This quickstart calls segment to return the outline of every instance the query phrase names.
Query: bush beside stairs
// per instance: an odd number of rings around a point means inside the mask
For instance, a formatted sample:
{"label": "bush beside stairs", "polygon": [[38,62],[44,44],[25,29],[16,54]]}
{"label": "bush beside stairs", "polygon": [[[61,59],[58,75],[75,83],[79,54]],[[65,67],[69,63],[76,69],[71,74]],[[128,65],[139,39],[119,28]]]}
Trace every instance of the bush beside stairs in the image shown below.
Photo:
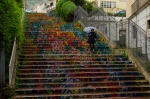
{"label": "bush beside stairs", "polygon": [[150,86],[148,82],[145,78],[137,69],[134,65],[128,58],[123,55],[119,54],[114,54],[107,44],[105,44],[101,38],[96,42],[96,49],[95,54],[91,52],[86,41],[87,33],[83,32],[79,24],[77,23],[66,23],[59,18],[55,18],[49,17],[44,14],[37,13],[33,14],[28,14],[27,16],[28,20],[25,34],[26,38],[23,46],[21,55],[19,57],[19,63],[20,65],[17,70],[15,95],[11,99],[103,99],[107,98],[112,99],[150,99]]}

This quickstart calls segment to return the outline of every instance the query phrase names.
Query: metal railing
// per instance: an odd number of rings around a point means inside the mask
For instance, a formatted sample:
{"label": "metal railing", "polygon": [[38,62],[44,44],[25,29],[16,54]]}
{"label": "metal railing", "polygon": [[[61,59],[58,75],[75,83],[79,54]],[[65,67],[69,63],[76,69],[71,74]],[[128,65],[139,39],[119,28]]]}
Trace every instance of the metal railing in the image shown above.
{"label": "metal railing", "polygon": [[17,54],[17,45],[16,38],[15,38],[13,46],[13,48],[10,61],[9,66],[9,86],[13,86],[15,82],[16,69],[16,65],[18,60],[17,59],[18,55]]}
{"label": "metal railing", "polygon": [[150,74],[150,62],[149,64],[150,60],[150,40],[147,36],[147,32],[145,31],[132,21],[130,20],[128,20],[128,25],[127,23],[128,28],[127,31],[128,29],[127,37],[128,35],[127,40],[128,40],[127,45],[128,45],[127,47],[131,50],[134,55],[145,68]]}
{"label": "metal railing", "polygon": [[[113,17],[103,14],[102,13],[99,17],[97,13],[93,14],[92,18],[91,18],[87,16],[87,18],[80,19],[80,21],[85,27],[89,26],[93,26],[97,28],[101,33],[102,34],[109,40],[109,44],[111,42],[116,45],[115,46],[116,50],[117,48],[122,49],[122,48],[130,50],[133,54],[139,61],[148,72],[150,73],[150,40],[147,36],[147,32],[143,30],[143,29],[133,22],[129,20],[122,20],[118,22],[115,21]],[[93,18],[97,17],[97,20],[93,19]],[[80,15],[80,13],[77,14]],[[106,18],[103,18],[104,17]]]}

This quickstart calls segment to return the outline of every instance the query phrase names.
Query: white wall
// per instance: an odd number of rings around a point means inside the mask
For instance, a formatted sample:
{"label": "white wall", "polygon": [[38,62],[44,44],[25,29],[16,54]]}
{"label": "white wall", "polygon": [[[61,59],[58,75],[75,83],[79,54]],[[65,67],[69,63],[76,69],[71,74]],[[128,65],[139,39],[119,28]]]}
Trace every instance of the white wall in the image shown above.
{"label": "white wall", "polygon": [[[147,21],[150,20],[150,6],[146,7],[144,8],[146,9],[144,9],[134,17],[131,19],[131,20],[137,24],[139,26],[145,31],[147,31]],[[137,35],[139,40],[140,38],[141,40],[142,41],[138,41],[138,47],[142,47],[142,53],[146,54],[145,53],[145,48],[146,50],[145,45],[145,40],[144,35]],[[150,40],[147,40],[147,46],[148,56],[150,60]],[[135,40],[131,41],[134,43],[135,46],[136,42]],[[132,37],[132,35],[129,36]]]}
{"label": "white wall", "polygon": [[[50,1],[48,0],[39,4],[34,5],[31,9],[32,12],[42,13],[46,13],[50,10],[55,8],[56,6],[56,0],[52,0]],[[52,3],[53,2],[53,6],[47,7],[49,8],[45,8],[45,2],[47,6],[48,5],[49,6],[51,2]]]}
{"label": "white wall", "polygon": [[147,20],[149,19],[147,19],[150,15],[150,6],[147,7],[141,11],[141,12],[131,19],[131,20],[141,27],[143,29],[146,31],[147,29]]}

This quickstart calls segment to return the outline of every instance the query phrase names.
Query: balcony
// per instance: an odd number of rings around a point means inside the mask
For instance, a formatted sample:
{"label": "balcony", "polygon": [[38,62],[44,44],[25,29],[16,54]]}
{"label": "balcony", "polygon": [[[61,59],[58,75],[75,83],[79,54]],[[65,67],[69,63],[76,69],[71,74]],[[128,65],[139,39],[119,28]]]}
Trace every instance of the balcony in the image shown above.
{"label": "balcony", "polygon": [[132,14],[134,14],[136,12],[148,2],[150,1],[150,0],[137,0],[132,4],[131,9],[132,7],[131,11],[132,9]]}

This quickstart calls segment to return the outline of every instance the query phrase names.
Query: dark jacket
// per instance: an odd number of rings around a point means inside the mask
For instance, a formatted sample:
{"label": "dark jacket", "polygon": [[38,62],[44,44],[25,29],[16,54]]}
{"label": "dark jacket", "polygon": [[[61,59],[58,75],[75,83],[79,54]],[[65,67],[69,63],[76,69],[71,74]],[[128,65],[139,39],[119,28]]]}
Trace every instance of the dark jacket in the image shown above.
{"label": "dark jacket", "polygon": [[94,32],[90,32],[88,35],[89,43],[95,43],[96,35],[96,33]]}

